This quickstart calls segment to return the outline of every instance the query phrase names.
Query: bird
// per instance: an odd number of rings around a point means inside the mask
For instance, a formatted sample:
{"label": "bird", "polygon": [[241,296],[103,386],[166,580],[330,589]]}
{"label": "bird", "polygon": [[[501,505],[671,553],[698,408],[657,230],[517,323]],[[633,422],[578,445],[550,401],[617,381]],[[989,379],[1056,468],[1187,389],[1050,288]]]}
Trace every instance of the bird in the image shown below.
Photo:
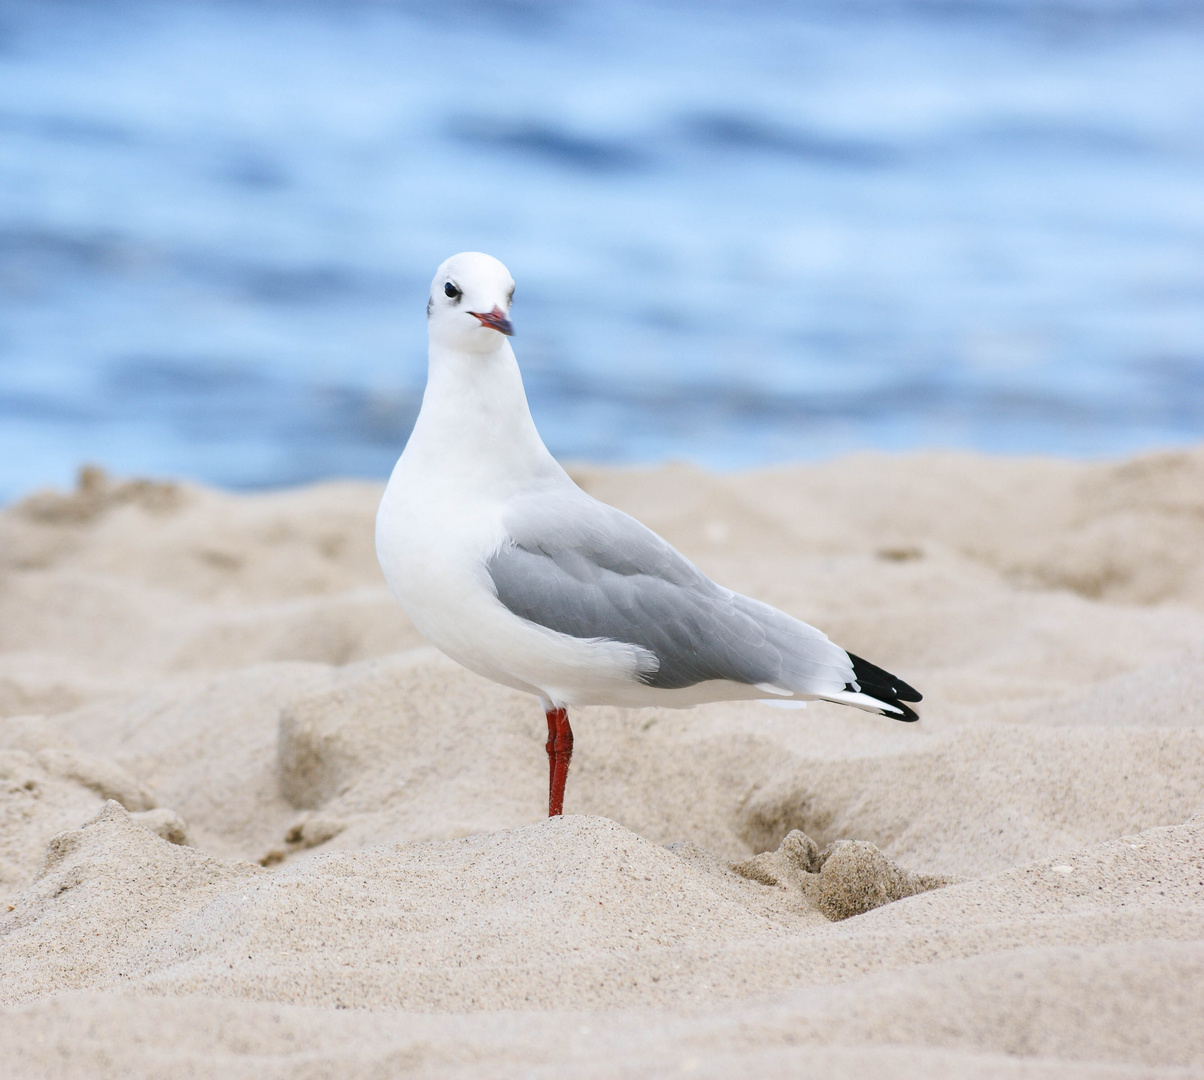
{"label": "bird", "polygon": [[419,414],[379,504],[374,538],[386,584],[416,629],[443,653],[478,675],[539,698],[548,724],[549,818],[561,815],[574,741],[567,710],[591,705],[688,707],[708,702],[755,699],[798,707],[813,699],[834,702],[906,722],[920,718],[910,705],[923,699],[908,683],[834,644],[823,632],[784,612],[716,584],[665,540],[634,518],[584,492],[552,456],[535,427],[511,341],[514,279],[500,260],[479,252],[462,252],[440,264],[428,299],[428,376]]}

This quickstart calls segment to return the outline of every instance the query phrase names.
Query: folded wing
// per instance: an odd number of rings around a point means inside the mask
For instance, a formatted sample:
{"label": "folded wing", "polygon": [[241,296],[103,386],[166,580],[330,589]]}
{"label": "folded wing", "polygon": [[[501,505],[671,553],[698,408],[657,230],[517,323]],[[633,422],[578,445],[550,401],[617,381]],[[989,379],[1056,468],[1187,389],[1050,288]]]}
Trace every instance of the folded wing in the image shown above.
{"label": "folded wing", "polygon": [[650,686],[673,690],[713,679],[760,687],[769,693],[821,696],[911,720],[916,715],[898,700],[920,700],[906,684],[833,644],[822,632],[772,607],[716,585],[660,537],[629,516],[572,488],[527,496],[512,503],[504,523],[510,538],[487,559],[487,569],[501,603],[517,616],[575,638],[611,640],[635,645],[649,653],[650,661],[640,677]]}

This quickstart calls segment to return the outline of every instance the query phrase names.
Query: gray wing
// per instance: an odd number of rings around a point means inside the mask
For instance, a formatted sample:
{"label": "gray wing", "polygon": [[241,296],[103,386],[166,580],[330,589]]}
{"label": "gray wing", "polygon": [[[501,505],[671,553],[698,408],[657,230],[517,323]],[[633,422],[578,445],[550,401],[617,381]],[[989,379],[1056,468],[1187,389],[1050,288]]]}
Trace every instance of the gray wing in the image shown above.
{"label": "gray wing", "polygon": [[673,690],[716,678],[751,685],[766,683],[798,692],[822,692],[842,689],[855,678],[849,654],[829,641],[820,631],[769,606],[716,585],[660,537],[629,516],[579,491],[562,489],[523,497],[512,504],[504,521],[510,539],[486,561],[499,600],[515,615],[547,628],[581,639],[607,639],[641,646],[656,657],[659,667],[641,678],[651,686]]}

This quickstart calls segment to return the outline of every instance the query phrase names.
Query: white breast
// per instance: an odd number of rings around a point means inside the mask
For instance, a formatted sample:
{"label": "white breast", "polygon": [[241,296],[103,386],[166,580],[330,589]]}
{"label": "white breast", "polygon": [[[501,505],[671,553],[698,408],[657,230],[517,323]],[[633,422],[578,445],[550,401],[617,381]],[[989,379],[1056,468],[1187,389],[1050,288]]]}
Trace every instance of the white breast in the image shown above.
{"label": "white breast", "polygon": [[[436,378],[434,362],[419,421],[391,477],[377,515],[376,538],[377,556],[391,591],[421,634],[453,659],[481,675],[561,705],[612,698],[616,688],[633,685],[638,664],[636,650],[627,644],[578,640],[517,618],[499,602],[486,568],[487,559],[508,539],[503,523],[507,502],[532,487],[558,480],[572,484],[538,438],[528,412],[512,355],[492,369],[472,371],[467,387],[454,366],[445,365]],[[513,393],[516,384],[523,408],[493,408]]]}

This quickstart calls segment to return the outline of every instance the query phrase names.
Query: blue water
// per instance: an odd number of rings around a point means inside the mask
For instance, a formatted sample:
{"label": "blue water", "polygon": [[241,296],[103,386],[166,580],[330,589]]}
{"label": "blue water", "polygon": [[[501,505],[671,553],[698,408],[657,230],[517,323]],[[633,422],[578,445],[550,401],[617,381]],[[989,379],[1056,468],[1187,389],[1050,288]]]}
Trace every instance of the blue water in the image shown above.
{"label": "blue water", "polygon": [[271,485],[334,475],[386,476],[415,416],[425,375],[424,297],[435,265],[456,250],[481,249],[503,258],[518,280],[515,342],[540,430],[559,457],[626,462],[687,458],[716,468],[824,456],[866,447],[966,446],[995,451],[1106,455],[1204,437],[1204,7],[1181,3],[596,3],[93,3],[0,3],[0,498],[69,477],[82,460],[126,473],[183,475],[231,486]]}

